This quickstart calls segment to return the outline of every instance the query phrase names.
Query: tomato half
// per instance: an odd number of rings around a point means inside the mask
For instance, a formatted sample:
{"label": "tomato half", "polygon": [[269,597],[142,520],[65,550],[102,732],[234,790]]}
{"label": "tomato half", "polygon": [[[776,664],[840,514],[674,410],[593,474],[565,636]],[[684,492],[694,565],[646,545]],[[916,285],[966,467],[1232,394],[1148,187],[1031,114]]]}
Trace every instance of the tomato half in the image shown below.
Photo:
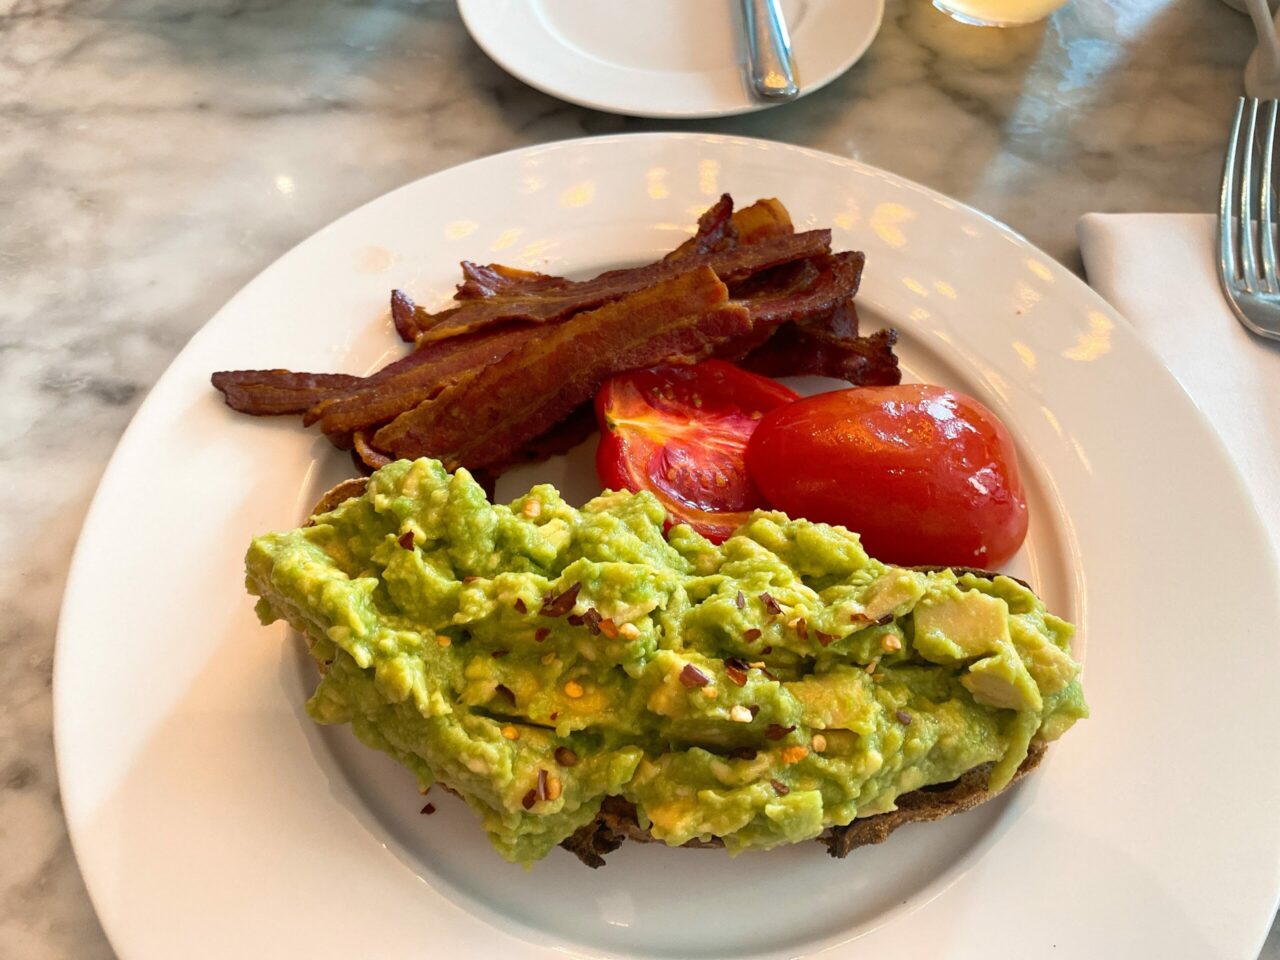
{"label": "tomato half", "polygon": [[750,475],[770,504],[792,516],[841,525],[859,533],[868,552],[879,559],[903,565],[935,564],[994,568],[1010,560],[1025,538],[1029,519],[1013,442],[1007,429],[990,410],[971,397],[935,386],[913,384],[896,386],[854,388],[806,398],[767,415],[751,438],[746,457]]}
{"label": "tomato half", "polygon": [[596,394],[596,412],[602,435],[597,452],[597,470],[601,484],[610,489],[649,490],[661,501],[673,523],[685,522],[716,543],[724,540],[764,501],[745,470],[744,455],[749,438],[766,413],[798,398],[798,394],[778,383],[715,359],[691,366],[665,365],[615,376]]}

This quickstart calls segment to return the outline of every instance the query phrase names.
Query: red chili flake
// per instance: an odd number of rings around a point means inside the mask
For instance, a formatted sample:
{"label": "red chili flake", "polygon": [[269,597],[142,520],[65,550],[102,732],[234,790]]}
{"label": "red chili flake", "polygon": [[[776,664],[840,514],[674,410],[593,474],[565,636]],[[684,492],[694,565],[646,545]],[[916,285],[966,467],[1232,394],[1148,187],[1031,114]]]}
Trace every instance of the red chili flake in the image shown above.
{"label": "red chili flake", "polygon": [[558,764],[565,767],[572,767],[577,763],[579,758],[575,751],[565,746],[559,746],[554,752],[555,759]]}
{"label": "red chili flake", "polygon": [[808,628],[807,621],[803,618],[798,618],[796,622],[796,630],[798,635],[801,640],[808,640]]}
{"label": "red chili flake", "polygon": [[558,595],[554,596],[548,595],[544,597],[544,601],[540,613],[545,616],[552,617],[558,617],[567,614],[573,607],[581,588],[581,583],[575,583]]}
{"label": "red chili flake", "polygon": [[881,617],[874,622],[878,625],[886,625],[893,622],[894,616],[891,612]]}
{"label": "red chili flake", "polygon": [[762,630],[755,628],[750,628],[743,633],[742,638],[744,642],[753,642],[760,638],[762,634]]}
{"label": "red chili flake", "polygon": [[536,789],[530,789],[524,796],[522,800],[523,809],[530,810],[537,801],[536,793]]}
{"label": "red chili flake", "polygon": [[735,598],[735,605],[740,610],[745,608],[746,600],[744,594],[740,591],[738,591]]}
{"label": "red chili flake", "polygon": [[740,687],[745,686],[748,678],[749,665],[744,661],[739,658],[734,657],[730,657],[725,660],[726,676],[734,683]]}
{"label": "red chili flake", "polygon": [[527,607],[522,598],[517,598],[514,604],[514,609],[522,615],[527,613]]}
{"label": "red chili flake", "polygon": [[815,636],[822,647],[827,647],[836,639],[834,635],[829,634],[819,631],[815,631]]}
{"label": "red chili flake", "polygon": [[412,531],[407,531],[398,538],[398,544],[403,548],[407,550],[412,550],[414,545],[414,537]]}
{"label": "red chili flake", "polygon": [[551,632],[549,628],[538,628],[535,632],[534,636],[535,642],[540,643],[544,642],[547,639]]}
{"label": "red chili flake", "polygon": [[786,796],[790,791],[791,789],[777,779],[771,779],[771,783],[776,793],[780,796]]}
{"label": "red chili flake", "polygon": [[866,623],[871,622],[871,619],[863,613],[858,611],[856,611],[850,614],[850,623]]}
{"label": "red chili flake", "polygon": [[903,725],[909,725],[912,721],[913,717],[910,713],[904,710],[899,710],[895,713],[897,718]]}
{"label": "red chili flake", "polygon": [[573,626],[581,626],[586,622],[583,616],[575,614],[568,615],[567,622]]}
{"label": "red chili flake", "polygon": [[770,671],[766,668],[761,668],[762,674],[768,679],[772,681],[777,682],[778,678]]}
{"label": "red chili flake", "polygon": [[555,711],[549,714],[549,720],[554,723],[558,718],[558,711]]}
{"label": "red chili flake", "polygon": [[681,683],[689,688],[698,688],[706,686],[710,683],[710,677],[697,667],[692,664],[686,664],[679,676]]}
{"label": "red chili flake", "polygon": [[500,649],[492,651],[491,656],[496,659],[504,657],[509,654],[509,650],[505,649]]}
{"label": "red chili flake", "polygon": [[516,705],[516,698],[514,693],[508,687],[503,684],[498,684],[495,688],[495,692],[499,695],[509,700],[512,705]]}
{"label": "red chili flake", "polygon": [[547,787],[548,777],[546,769],[539,769],[538,773],[536,791],[536,799],[539,801],[545,801],[547,798]]}
{"label": "red chili flake", "polygon": [[753,704],[749,704],[747,708],[751,714],[753,720],[758,714],[760,709],[759,705]]}
{"label": "red chili flake", "polygon": [[433,803],[428,802],[421,808],[420,813],[421,814],[429,815],[434,813],[436,809]]}
{"label": "red chili flake", "polygon": [[468,584],[478,581],[481,578],[477,576],[464,576],[461,583]]}
{"label": "red chili flake", "polygon": [[768,593],[764,592],[759,595],[759,598],[766,609],[771,614],[776,615],[782,613],[782,608],[774,598]]}
{"label": "red chili flake", "polygon": [[769,655],[772,653],[773,649],[771,645],[767,645],[761,649],[761,655]]}
{"label": "red chili flake", "polygon": [[784,727],[778,724],[770,724],[765,731],[765,738],[774,741],[780,740],[796,729],[794,725]]}
{"label": "red chili flake", "polygon": [[754,748],[746,747],[742,747],[731,752],[730,756],[734,758],[748,761],[755,760],[759,754]]}
{"label": "red chili flake", "polygon": [[588,608],[583,615],[583,619],[590,633],[594,636],[601,634],[600,624],[603,619],[597,610],[593,608]]}
{"label": "red chili flake", "polygon": [[618,628],[612,619],[605,618],[600,621],[599,626],[600,631],[607,637],[614,640],[619,634]]}

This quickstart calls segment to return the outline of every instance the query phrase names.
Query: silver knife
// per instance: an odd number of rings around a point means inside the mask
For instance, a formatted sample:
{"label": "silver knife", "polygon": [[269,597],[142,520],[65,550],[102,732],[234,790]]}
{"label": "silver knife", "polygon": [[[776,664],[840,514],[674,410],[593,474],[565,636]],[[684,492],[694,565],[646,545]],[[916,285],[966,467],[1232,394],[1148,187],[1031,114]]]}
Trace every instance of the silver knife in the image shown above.
{"label": "silver knife", "polygon": [[799,91],[795,78],[789,36],[779,0],[741,0],[747,34],[749,73],[752,87],[757,95],[768,100],[787,100],[796,97]]}

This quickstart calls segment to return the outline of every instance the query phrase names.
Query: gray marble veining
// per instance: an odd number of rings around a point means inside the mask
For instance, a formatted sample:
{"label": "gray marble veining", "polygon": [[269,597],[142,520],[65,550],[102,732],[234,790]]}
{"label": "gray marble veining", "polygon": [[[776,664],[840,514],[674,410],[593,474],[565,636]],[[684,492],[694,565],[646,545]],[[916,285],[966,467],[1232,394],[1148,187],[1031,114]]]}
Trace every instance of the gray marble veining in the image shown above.
{"label": "gray marble veining", "polygon": [[[74,539],[98,477],[138,402],[189,337],[235,290],[289,247],[338,215],[396,185],[468,159],[525,144],[624,130],[698,129],[774,138],[860,158],[942,190],[1003,219],[1070,266],[1077,266],[1074,220],[1087,210],[1209,210],[1212,204],[1226,120],[1251,43],[1248,21],[1215,0],[1074,0],[1044,27],[988,32],[951,23],[922,0],[890,0],[884,29],[864,60],[830,88],[766,113],[719,121],[661,123],[616,117],[569,106],[525,87],[487,60],[468,38],[451,2],[394,0],[0,0],[0,490],[0,645],[6,668],[0,681],[0,956],[34,960],[111,957],[75,866],[60,815],[51,741],[51,658],[58,606]],[[1275,933],[1263,956],[1280,959],[1280,938]]]}

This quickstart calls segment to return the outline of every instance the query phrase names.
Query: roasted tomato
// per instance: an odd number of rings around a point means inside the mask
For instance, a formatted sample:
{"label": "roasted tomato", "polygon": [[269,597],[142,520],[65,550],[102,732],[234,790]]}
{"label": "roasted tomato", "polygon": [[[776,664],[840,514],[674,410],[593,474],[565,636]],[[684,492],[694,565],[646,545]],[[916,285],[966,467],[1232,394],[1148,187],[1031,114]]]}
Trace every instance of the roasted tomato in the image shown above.
{"label": "roasted tomato", "polygon": [[841,525],[861,534],[865,548],[874,557],[902,565],[933,564],[996,568],[1011,559],[1027,532],[1028,514],[1012,440],[1007,429],[990,410],[971,397],[935,386],[911,384],[850,389],[809,397],[768,414],[751,438],[746,458],[750,476],[771,505],[796,517]]}
{"label": "roasted tomato", "polygon": [[746,472],[744,455],[749,438],[766,413],[799,397],[781,384],[715,359],[691,366],[665,365],[615,376],[602,387],[594,401],[602,436],[597,453],[597,471],[605,488],[651,491],[664,505],[672,523],[685,522],[712,541],[721,542],[731,534],[751,510],[765,504]]}

